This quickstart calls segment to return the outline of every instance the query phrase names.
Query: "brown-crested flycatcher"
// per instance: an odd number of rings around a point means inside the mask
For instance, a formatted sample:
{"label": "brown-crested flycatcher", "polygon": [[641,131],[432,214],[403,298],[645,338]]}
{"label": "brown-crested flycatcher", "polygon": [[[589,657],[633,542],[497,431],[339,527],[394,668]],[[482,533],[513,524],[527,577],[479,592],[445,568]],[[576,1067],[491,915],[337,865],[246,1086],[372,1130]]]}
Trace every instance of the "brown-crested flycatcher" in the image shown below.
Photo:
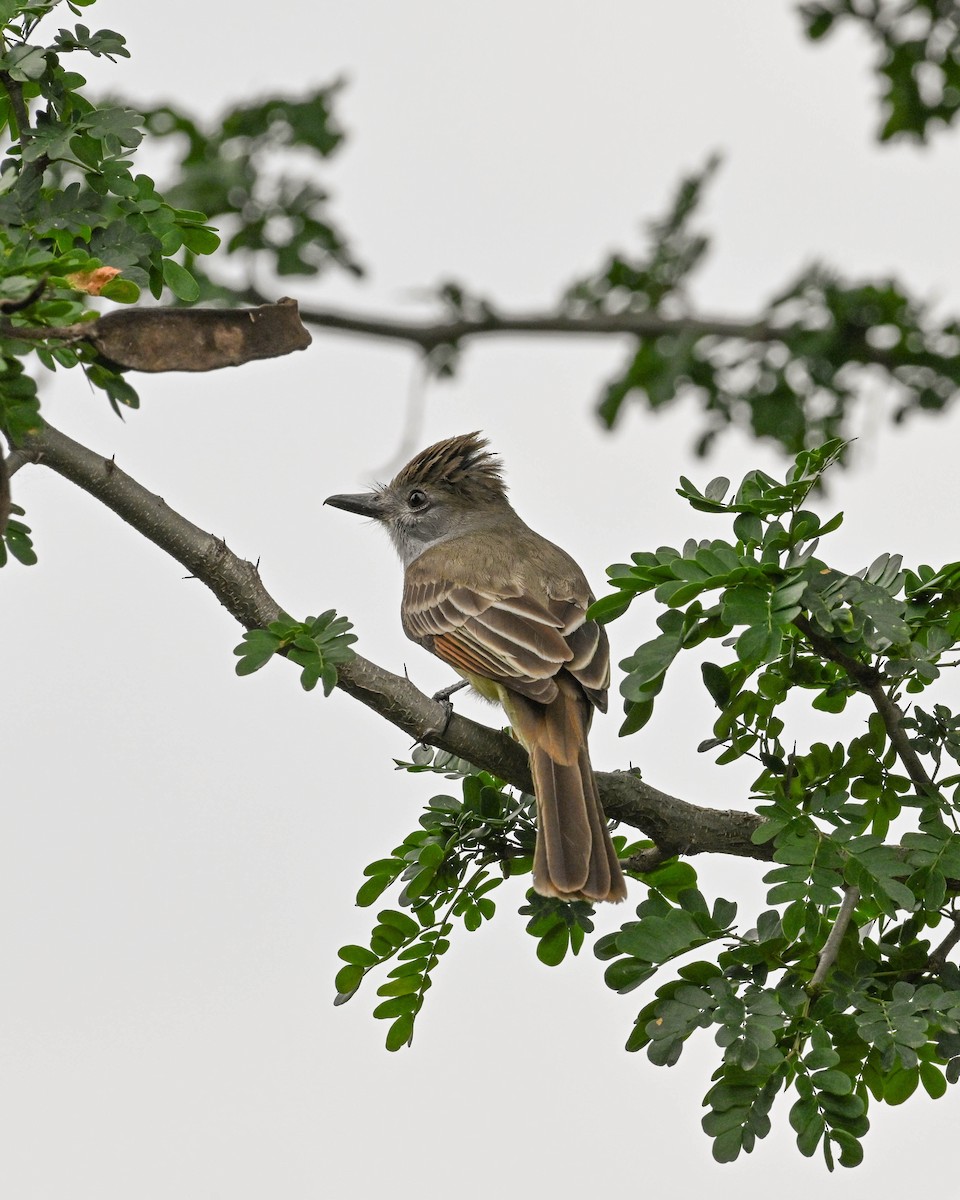
{"label": "brown-crested flycatcher", "polygon": [[619,901],[626,897],[625,881],[608,831],[588,753],[587,734],[594,707],[606,711],[609,680],[609,648],[604,628],[585,617],[593,598],[582,571],[564,551],[531,530],[514,511],[507,498],[499,460],[485,449],[487,442],[477,432],[444,440],[420,452],[388,485],[366,494],[330,496],[325,503],[378,520],[388,530],[405,568],[401,617],[405,634],[452,666],[484,697],[501,703],[530,760],[538,811],[538,833],[533,868],[534,888],[541,894],[569,900]]}

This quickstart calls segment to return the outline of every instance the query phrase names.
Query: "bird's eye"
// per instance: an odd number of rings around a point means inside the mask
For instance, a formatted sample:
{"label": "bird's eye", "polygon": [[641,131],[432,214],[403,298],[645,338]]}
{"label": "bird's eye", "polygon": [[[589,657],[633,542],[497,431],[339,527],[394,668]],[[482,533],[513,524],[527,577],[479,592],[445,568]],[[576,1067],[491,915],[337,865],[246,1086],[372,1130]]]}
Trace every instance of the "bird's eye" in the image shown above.
{"label": "bird's eye", "polygon": [[413,509],[422,509],[426,507],[429,502],[427,494],[423,490],[415,489],[409,494],[408,499],[409,506]]}

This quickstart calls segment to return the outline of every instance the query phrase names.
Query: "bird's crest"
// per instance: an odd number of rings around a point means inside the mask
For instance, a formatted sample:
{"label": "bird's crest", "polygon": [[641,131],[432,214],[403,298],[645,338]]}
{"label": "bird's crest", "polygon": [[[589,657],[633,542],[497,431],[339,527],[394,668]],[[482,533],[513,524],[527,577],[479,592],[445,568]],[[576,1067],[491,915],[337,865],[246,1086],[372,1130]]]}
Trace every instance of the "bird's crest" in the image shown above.
{"label": "bird's crest", "polygon": [[389,485],[390,489],[424,485],[445,487],[471,500],[493,497],[505,498],[507,490],[501,475],[502,465],[498,457],[485,449],[489,442],[478,431],[437,442],[418,453],[397,475]]}

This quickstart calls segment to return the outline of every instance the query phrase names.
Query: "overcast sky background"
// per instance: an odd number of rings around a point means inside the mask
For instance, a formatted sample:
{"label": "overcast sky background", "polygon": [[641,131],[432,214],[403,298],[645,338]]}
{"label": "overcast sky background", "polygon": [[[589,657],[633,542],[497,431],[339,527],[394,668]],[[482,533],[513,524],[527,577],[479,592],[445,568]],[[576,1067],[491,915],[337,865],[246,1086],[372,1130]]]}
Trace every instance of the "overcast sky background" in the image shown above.
{"label": "overcast sky background", "polygon": [[[391,759],[409,754],[407,739],[345,696],[306,695],[285,663],[238,681],[231,652],[241,632],[200,585],[91,498],[37,467],[14,480],[42,561],[3,571],[4,691],[9,700],[0,811],[2,1193],[25,1200],[359,1195],[605,1195],[725,1187],[745,1198],[893,1194],[952,1171],[958,1098],[872,1109],[865,1165],[851,1175],[799,1157],[780,1101],[771,1137],[733,1167],[713,1164],[699,1108],[719,1053],[707,1032],[669,1072],[621,1049],[646,992],[614,996],[591,952],[552,971],[538,963],[517,911],[523,888],[500,889],[498,921],[456,941],[421,1014],[413,1049],[388,1056],[371,984],[342,1009],[331,1008],[337,947],[366,939],[374,915],[353,905],[363,866],[396,846],[442,782],[394,775]],[[132,61],[75,66],[133,103],[173,100],[203,115],[273,90],[296,94],[345,75],[339,114],[351,138],[323,178],[370,279],[282,283],[300,299],[415,316],[417,289],[454,276],[509,308],[545,306],[613,249],[635,250],[643,221],[662,212],[680,176],[718,149],[725,159],[700,218],[716,241],[693,291],[703,310],[746,316],[812,259],[826,259],[854,279],[895,274],[946,312],[960,312],[957,133],[936,136],[930,148],[879,147],[871,46],[851,29],[816,50],[802,39],[793,3],[762,0],[578,4],[565,0],[332,4],[294,0],[274,7],[170,0],[161,7],[103,0],[82,19],[126,34]],[[363,654],[432,690],[450,677],[399,631],[399,566],[381,533],[320,501],[392,474],[417,373],[412,351],[345,336],[317,334],[307,353],[211,375],[138,378],[143,408],[121,424],[73,372],[45,393],[49,420],[118,463],[183,514],[259,564],[267,589],[295,615],[336,607],[355,621]],[[591,405],[626,344],[501,338],[470,345],[456,383],[430,386],[416,445],[482,427],[504,459],[515,505],[533,527],[566,545],[601,591],[605,567],[633,550],[726,531],[673,495],[680,472],[701,479],[785,466],[770,449],[727,435],[706,464],[689,457],[700,419],[692,406],[629,414],[614,437],[599,429]],[[876,397],[860,411],[855,470],[835,478],[823,510],[845,509],[846,526],[822,548],[851,571],[886,549],[934,563],[956,559],[956,412],[892,430]],[[600,768],[639,764],[654,785],[705,804],[743,807],[750,774],[695,755],[714,718],[694,662],[666,690],[653,723],[627,745],[616,738],[617,714],[594,725],[593,759]],[[748,924],[763,893],[756,864],[698,861],[704,891],[742,898]],[[638,607],[611,630],[616,660],[650,636],[651,610]],[[814,735],[843,736],[829,721]]]}

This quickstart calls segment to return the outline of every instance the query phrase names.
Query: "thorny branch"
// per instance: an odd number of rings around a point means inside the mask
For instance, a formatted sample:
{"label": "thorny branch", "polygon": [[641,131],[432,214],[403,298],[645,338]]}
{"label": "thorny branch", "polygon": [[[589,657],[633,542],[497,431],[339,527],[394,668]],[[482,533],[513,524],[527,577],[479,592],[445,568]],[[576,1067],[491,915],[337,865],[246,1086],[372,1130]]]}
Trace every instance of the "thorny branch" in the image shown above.
{"label": "thorny branch", "polygon": [[[265,588],[256,567],[234,554],[222,541],[188,521],[119,468],[113,459],[94,453],[47,424],[20,444],[11,457],[19,466],[26,462],[43,464],[91,494],[189,570],[213,592],[228,611],[247,629],[264,627],[279,616],[281,608]],[[598,785],[608,816],[644,831],[656,844],[657,849],[642,856],[633,869],[648,870],[663,857],[678,854],[719,853],[768,861],[773,853],[770,844],[756,845],[750,838],[762,822],[754,813],[701,807],[657,790],[632,771],[597,772]],[[408,679],[393,674],[358,655],[339,669],[339,687],[417,740],[424,740],[494,773],[528,792],[532,786],[526,754],[515,739],[455,713],[442,734],[431,732],[443,727],[444,707],[419,691]]]}

